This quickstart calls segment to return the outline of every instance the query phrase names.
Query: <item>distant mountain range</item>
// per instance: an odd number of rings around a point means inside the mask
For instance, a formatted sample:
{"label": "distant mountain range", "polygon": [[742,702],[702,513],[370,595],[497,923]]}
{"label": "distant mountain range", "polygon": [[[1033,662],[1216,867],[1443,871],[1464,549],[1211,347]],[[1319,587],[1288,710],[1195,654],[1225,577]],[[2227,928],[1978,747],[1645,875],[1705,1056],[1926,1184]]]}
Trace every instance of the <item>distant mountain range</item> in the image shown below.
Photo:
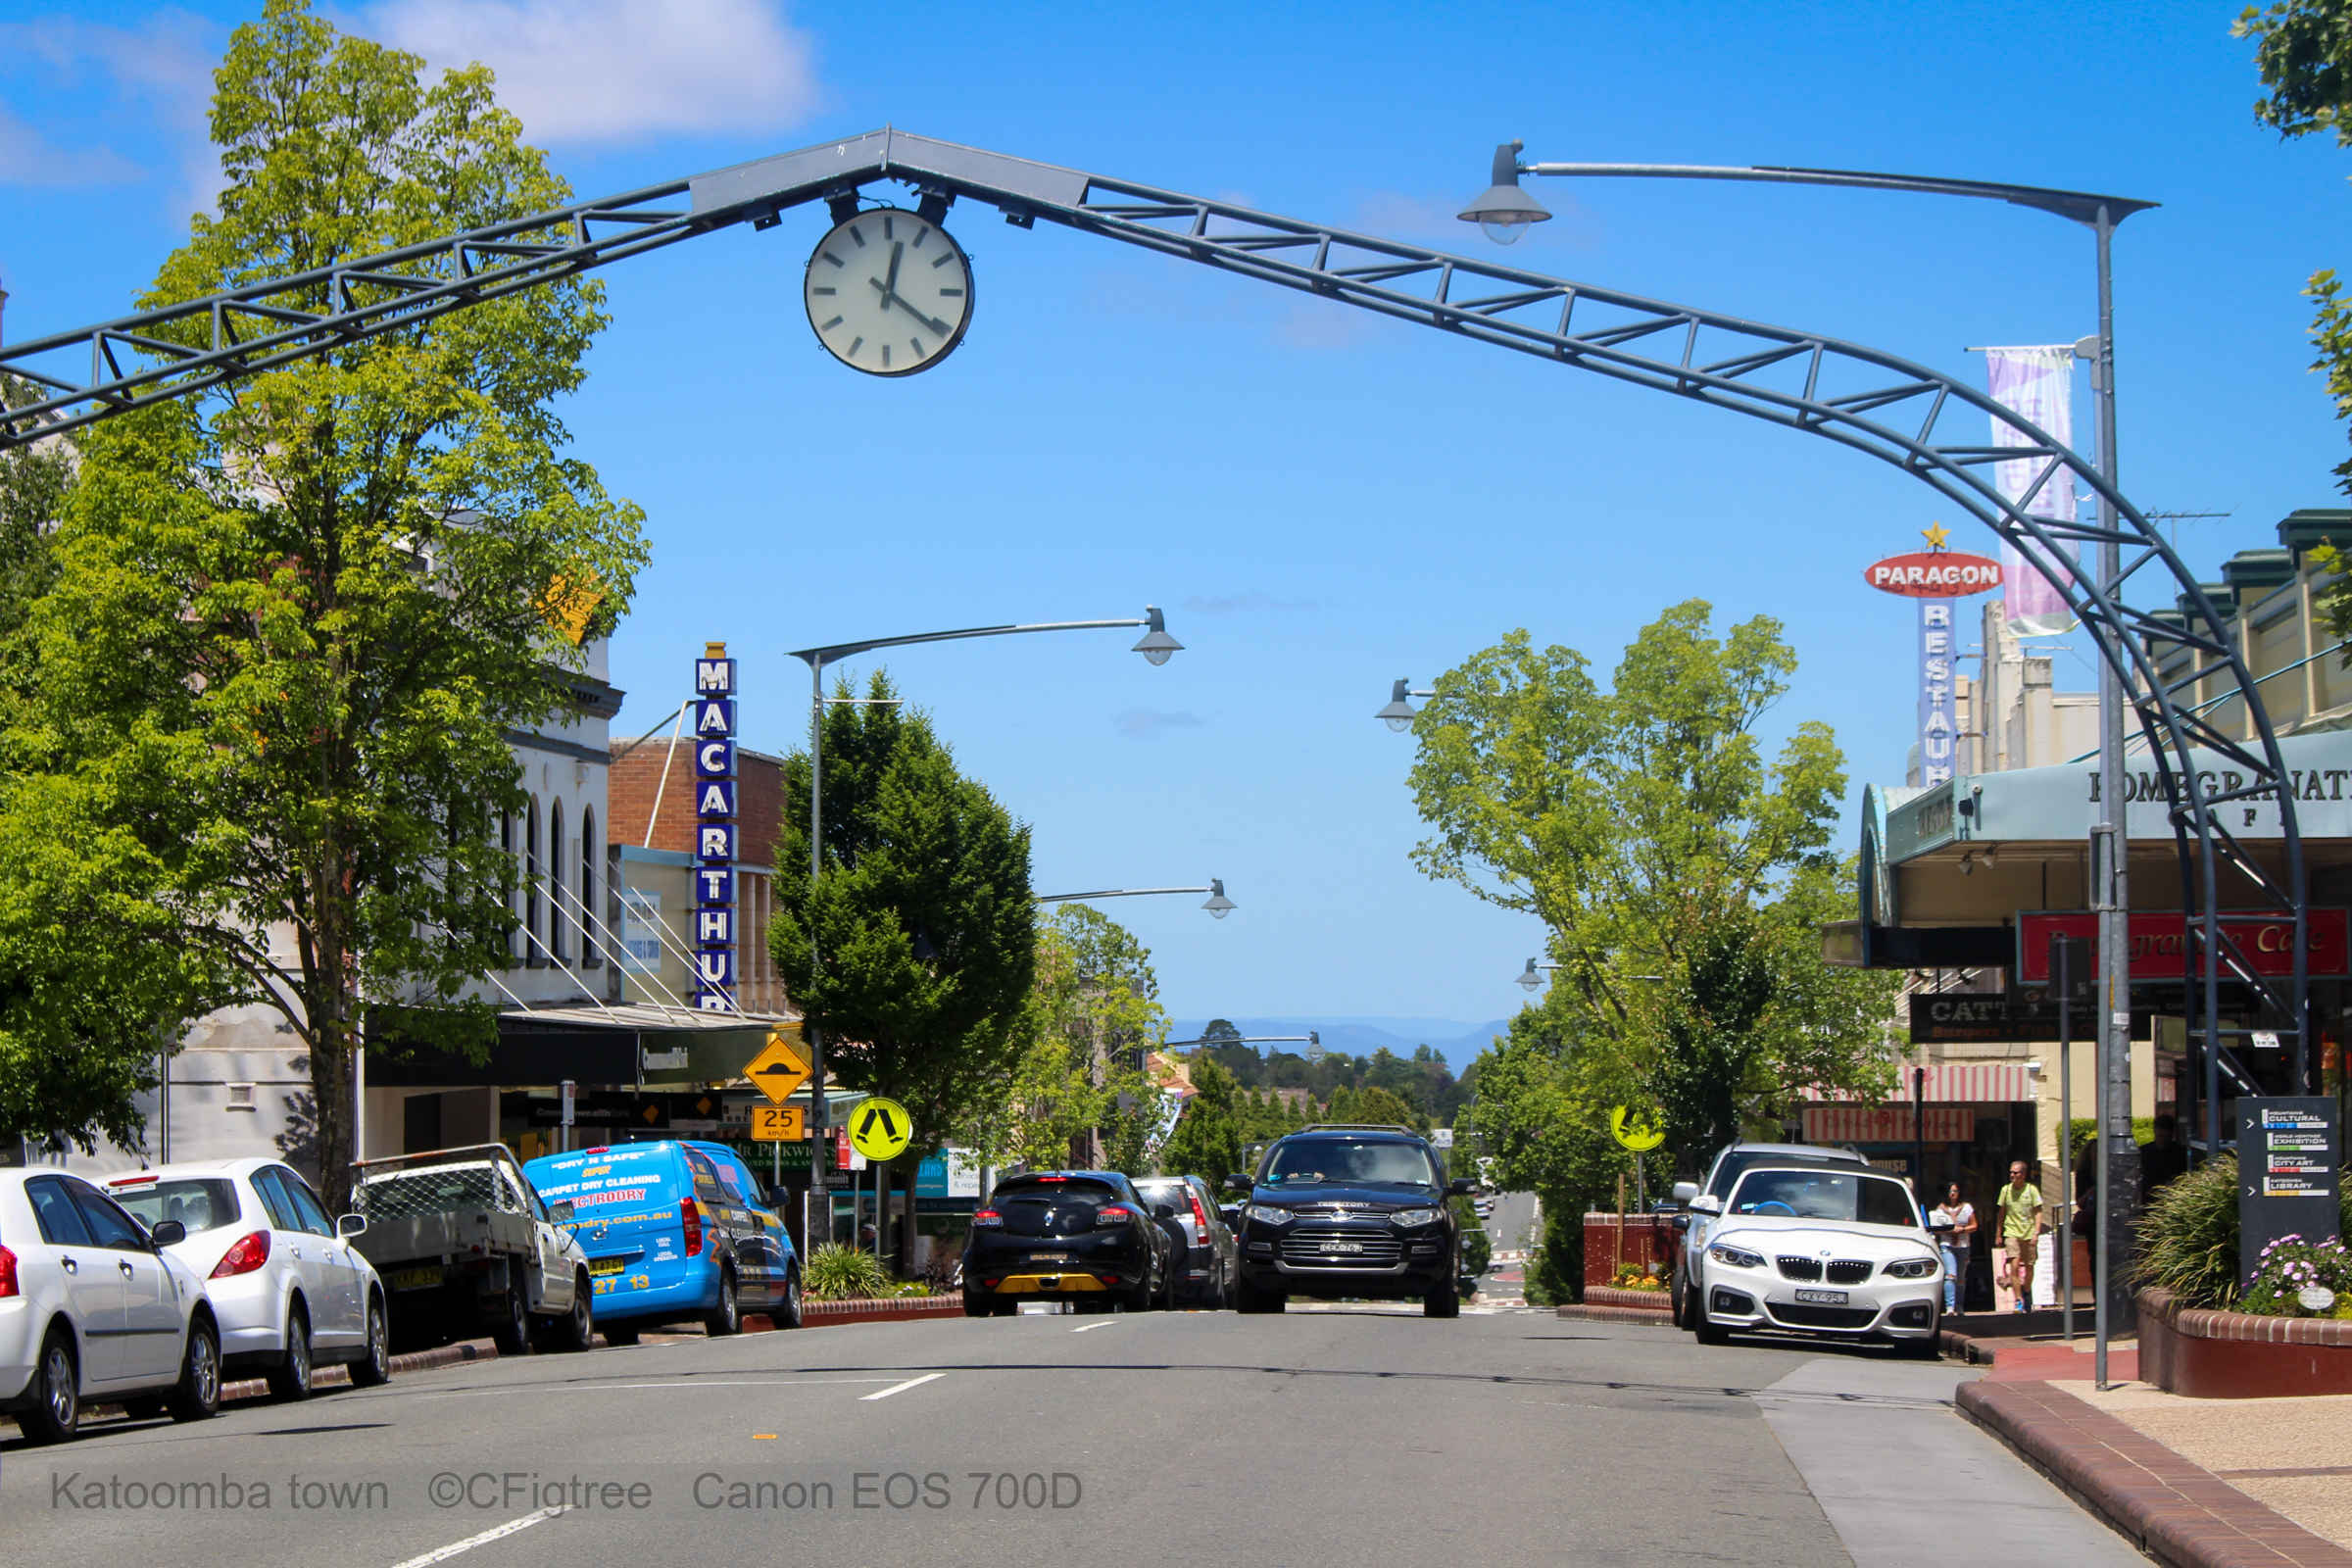
{"label": "distant mountain range", "polygon": [[[1312,1030],[1318,1032],[1325,1051],[1365,1058],[1384,1047],[1399,1056],[1410,1057],[1416,1048],[1427,1043],[1457,1074],[1493,1044],[1494,1037],[1507,1031],[1507,1018],[1479,1023],[1453,1019],[1375,1016],[1329,1016],[1321,1017],[1229,1017],[1244,1036],[1303,1035]],[[1169,1039],[1182,1042],[1200,1037],[1212,1019],[1173,1019]],[[1308,1046],[1300,1042],[1260,1045],[1261,1053],[1283,1051],[1303,1055]]]}

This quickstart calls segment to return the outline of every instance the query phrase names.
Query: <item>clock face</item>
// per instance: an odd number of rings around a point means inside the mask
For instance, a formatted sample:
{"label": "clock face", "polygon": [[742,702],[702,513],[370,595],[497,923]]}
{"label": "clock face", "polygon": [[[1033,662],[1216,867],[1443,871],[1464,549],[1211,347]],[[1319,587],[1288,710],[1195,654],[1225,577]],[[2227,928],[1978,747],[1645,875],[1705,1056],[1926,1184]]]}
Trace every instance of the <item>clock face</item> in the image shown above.
{"label": "clock face", "polygon": [[893,376],[913,373],[939,362],[958,343],[969,321],[972,286],[967,257],[946,231],[912,213],[891,207],[865,211],[834,226],[815,247],[805,275],[805,302],[810,323],[822,345],[846,366],[871,374]]}

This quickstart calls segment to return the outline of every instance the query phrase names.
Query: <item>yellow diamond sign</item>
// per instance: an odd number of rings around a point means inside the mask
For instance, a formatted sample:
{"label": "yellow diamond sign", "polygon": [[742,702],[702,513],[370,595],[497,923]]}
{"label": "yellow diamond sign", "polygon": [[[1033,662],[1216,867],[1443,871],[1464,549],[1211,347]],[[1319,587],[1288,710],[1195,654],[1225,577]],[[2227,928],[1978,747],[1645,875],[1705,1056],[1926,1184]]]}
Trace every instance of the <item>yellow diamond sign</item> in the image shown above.
{"label": "yellow diamond sign", "polygon": [[790,1096],[808,1082],[811,1067],[799,1043],[780,1030],[770,1030],[764,1049],[745,1067],[746,1077],[777,1106],[785,1105]]}

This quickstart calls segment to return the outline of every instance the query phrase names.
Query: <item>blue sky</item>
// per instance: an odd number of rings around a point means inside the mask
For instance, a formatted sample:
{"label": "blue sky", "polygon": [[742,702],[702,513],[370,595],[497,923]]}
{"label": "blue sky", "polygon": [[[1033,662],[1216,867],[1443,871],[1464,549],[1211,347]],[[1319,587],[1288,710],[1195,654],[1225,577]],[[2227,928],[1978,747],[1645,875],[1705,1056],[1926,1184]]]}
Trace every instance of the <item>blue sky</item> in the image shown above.
{"label": "blue sky", "polygon": [[[1173,1013],[1494,1016],[1541,930],[1414,872],[1409,743],[1370,719],[1397,674],[1424,680],[1518,626],[1610,663],[1642,623],[1684,597],[1784,619],[1803,665],[1774,723],[1827,719],[1846,748],[1853,782],[1899,781],[1913,718],[1907,603],[1869,592],[1859,569],[1936,520],[1976,529],[1897,472],[1774,428],[1051,227],[1016,231],[982,210],[950,217],[975,262],[975,322],[958,352],[929,374],[882,382],[842,370],[814,341],[799,304],[800,266],[825,220],[811,207],[770,232],[714,234],[606,272],[614,321],[566,418],[610,487],[648,508],[656,558],[613,654],[632,734],[681,696],[700,644],[722,638],[743,661],[747,743],[789,750],[806,713],[798,646],[989,621],[1121,616],[1157,602],[1189,652],[1152,670],[1108,632],[904,652],[890,665],[971,770],[1034,828],[1039,891],[1224,880],[1240,911],[1215,924],[1184,898],[1111,905],[1152,946]],[[1480,186],[1494,142],[1523,136],[1531,159],[1826,165],[2074,186],[2162,201],[2120,232],[2116,278],[2122,477],[2142,508],[2234,514],[2181,529],[2191,561],[2210,569],[2297,507],[2328,506],[2345,439],[2308,364],[2306,275],[2346,259],[2352,157],[2321,143],[2282,145],[2250,117],[2258,82],[2224,4],[2113,6],[1861,5],[994,7],[373,0],[332,14],[440,60],[481,57],[580,195],[612,193],[881,124],[1486,255],[1493,247],[1449,215]],[[1674,183],[1538,184],[1556,213],[1507,259],[1559,275],[1844,336],[1980,378],[1965,344],[2068,342],[2095,327],[2088,233],[2021,209],[1886,194]],[[30,0],[0,24],[0,269],[12,340],[124,312],[206,197],[203,102],[226,30],[259,4],[53,6]],[[2082,650],[2058,659],[2062,682],[2088,684]]]}

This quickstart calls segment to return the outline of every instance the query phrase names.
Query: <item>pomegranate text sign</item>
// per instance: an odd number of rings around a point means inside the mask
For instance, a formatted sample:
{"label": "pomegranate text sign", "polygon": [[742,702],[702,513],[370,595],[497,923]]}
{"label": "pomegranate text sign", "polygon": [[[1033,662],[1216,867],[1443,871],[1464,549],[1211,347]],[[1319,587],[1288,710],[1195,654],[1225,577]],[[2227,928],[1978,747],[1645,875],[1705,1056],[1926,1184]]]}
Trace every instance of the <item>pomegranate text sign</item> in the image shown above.
{"label": "pomegranate text sign", "polygon": [[1937,551],[1913,553],[1882,559],[1865,568],[1865,580],[1875,589],[1906,597],[1933,599],[1963,597],[1988,591],[2001,585],[2001,565],[1991,559],[1963,553]]}

